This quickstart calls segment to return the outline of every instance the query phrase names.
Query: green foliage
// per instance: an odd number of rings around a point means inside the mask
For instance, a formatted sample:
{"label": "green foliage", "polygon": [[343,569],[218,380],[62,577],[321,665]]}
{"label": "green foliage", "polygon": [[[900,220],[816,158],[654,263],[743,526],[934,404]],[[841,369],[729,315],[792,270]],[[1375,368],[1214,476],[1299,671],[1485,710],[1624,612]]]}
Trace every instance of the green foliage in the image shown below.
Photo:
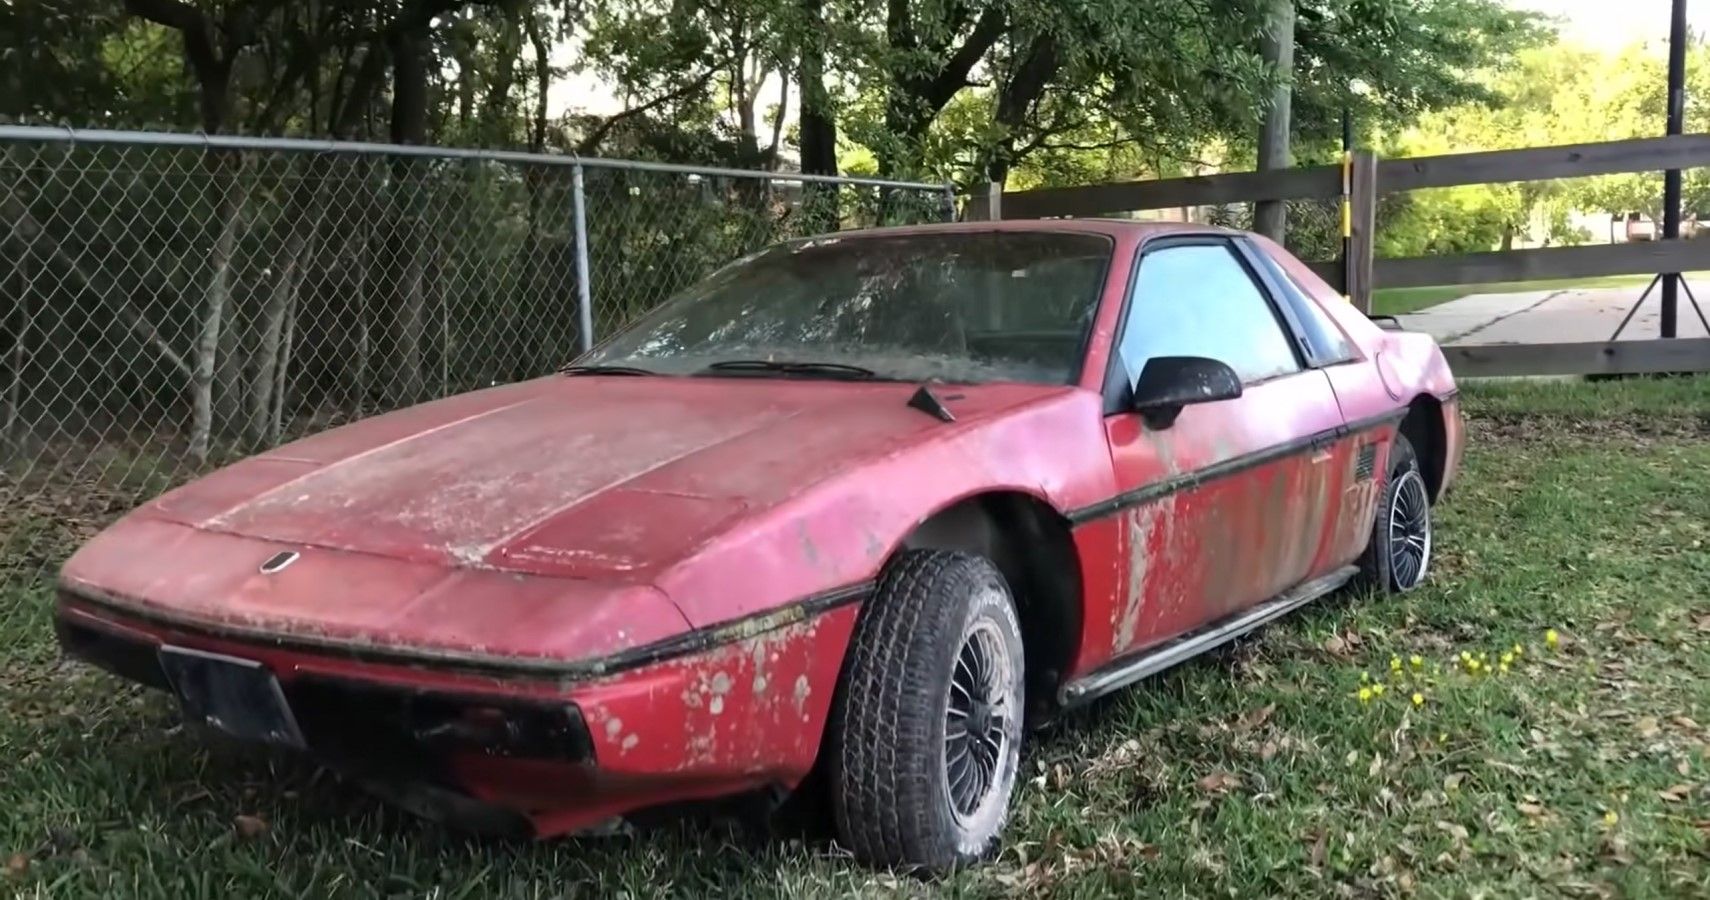
{"label": "green foliage", "polygon": [[[1567,44],[1554,44],[1522,52],[1509,67],[1489,72],[1483,78],[1493,99],[1428,113],[1410,127],[1392,130],[1382,139],[1385,156],[1408,156],[1569,144],[1662,135],[1666,118],[1664,54],[1636,45],[1617,52],[1599,52]],[[1657,173],[1635,173],[1550,182],[1473,186],[1418,192],[1391,202],[1380,214],[1379,254],[1400,256],[1492,250],[1517,239],[1554,246],[1583,243],[1595,237],[1569,221],[1570,212],[1621,214],[1637,212],[1661,221],[1662,180]],[[1688,96],[1710,94],[1710,46],[1695,43],[1688,49]],[[1684,175],[1685,211],[1710,210],[1710,172],[1689,169]],[[1710,128],[1710,110],[1689,103],[1686,130],[1694,133]]]}
{"label": "green foliage", "polygon": [[[128,4],[119,0],[22,0],[0,6],[0,114],[19,120],[191,129],[203,126],[206,102],[219,99],[221,129],[386,139],[412,117],[395,89],[397,47],[416,40],[425,55],[427,141],[571,150],[746,165],[778,166],[794,133],[778,115],[800,102],[803,54],[817,46],[825,58],[824,79],[844,149],[889,173],[971,183],[1013,174],[1020,186],[1173,173],[1205,163],[1237,165],[1248,158],[1266,91],[1278,77],[1257,56],[1263,19],[1260,0],[977,0],[869,3],[850,0],[367,0],[338,4],[282,4],[268,0],[199,0]],[[1539,38],[1537,22],[1496,0],[1300,0],[1295,103],[1303,156],[1320,155],[1333,141],[1341,109],[1351,105],[1364,123],[1388,126],[1492,92],[1469,76]],[[614,88],[627,110],[589,114],[575,108],[544,122],[547,95],[564,96],[566,75],[588,76]],[[206,34],[215,66],[198,60],[186,34]],[[189,9],[194,27],[158,11],[163,8]]]}

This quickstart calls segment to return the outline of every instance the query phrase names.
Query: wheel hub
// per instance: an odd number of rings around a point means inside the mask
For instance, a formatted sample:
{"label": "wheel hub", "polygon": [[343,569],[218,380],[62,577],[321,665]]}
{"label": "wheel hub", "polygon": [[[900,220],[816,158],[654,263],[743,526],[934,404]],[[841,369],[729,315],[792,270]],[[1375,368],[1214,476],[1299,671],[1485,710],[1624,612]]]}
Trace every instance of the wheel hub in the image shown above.
{"label": "wheel hub", "polygon": [[1431,545],[1431,528],[1429,494],[1418,470],[1408,470],[1398,477],[1389,510],[1390,572],[1397,588],[1404,590],[1414,587],[1423,581],[1430,561]]}
{"label": "wheel hub", "polygon": [[966,636],[957,656],[948,693],[945,728],[945,775],[954,814],[963,819],[974,816],[988,802],[1005,777],[1000,772],[1010,751],[1012,722],[1015,710],[1010,693],[1012,667],[1006,644],[994,627],[976,627]]}

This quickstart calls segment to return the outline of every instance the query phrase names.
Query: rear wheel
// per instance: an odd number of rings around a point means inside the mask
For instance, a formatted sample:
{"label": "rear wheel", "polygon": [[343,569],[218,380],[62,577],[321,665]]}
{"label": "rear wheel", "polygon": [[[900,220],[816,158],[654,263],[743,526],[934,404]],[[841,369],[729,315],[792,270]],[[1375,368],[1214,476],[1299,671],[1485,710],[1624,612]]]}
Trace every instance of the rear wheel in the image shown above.
{"label": "rear wheel", "polygon": [[1427,577],[1432,551],[1432,528],[1430,495],[1414,450],[1406,437],[1398,433],[1395,437],[1369,544],[1359,563],[1362,581],[1370,586],[1392,593],[1402,593],[1418,587]]}
{"label": "rear wheel", "polygon": [[862,861],[872,865],[938,872],[981,859],[995,847],[1006,821],[1019,763],[1023,707],[1023,649],[1017,615],[1006,582],[991,561],[971,554],[924,550],[906,552],[889,565],[854,634],[834,723],[834,755],[831,787],[839,836]]}

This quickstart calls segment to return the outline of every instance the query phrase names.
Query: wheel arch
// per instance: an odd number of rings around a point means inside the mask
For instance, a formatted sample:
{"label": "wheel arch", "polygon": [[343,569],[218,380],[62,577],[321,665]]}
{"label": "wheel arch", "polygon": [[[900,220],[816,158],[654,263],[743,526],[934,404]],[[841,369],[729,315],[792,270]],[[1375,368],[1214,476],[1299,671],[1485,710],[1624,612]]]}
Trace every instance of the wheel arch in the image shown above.
{"label": "wheel arch", "polygon": [[1432,502],[1437,502],[1441,498],[1448,455],[1446,428],[1441,400],[1428,394],[1420,394],[1410,401],[1407,412],[1400,425],[1400,432],[1413,447]]}
{"label": "wheel arch", "polygon": [[1022,628],[1030,713],[1046,713],[1055,702],[1057,688],[1078,652],[1084,623],[1082,572],[1068,519],[1044,499],[1018,490],[996,490],[970,495],[941,508],[918,524],[895,551],[928,549],[976,553],[993,561],[1010,587]]}

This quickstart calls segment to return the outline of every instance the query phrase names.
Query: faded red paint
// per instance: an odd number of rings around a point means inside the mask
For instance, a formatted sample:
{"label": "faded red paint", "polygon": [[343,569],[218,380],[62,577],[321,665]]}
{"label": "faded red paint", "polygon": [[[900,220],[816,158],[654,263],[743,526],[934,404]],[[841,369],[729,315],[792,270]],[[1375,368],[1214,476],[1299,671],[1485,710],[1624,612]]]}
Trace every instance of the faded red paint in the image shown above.
{"label": "faded red paint", "polygon": [[[1029,495],[1066,515],[1165,482],[1177,490],[1075,525],[1083,623],[1065,679],[1076,677],[1345,565],[1363,549],[1375,514],[1376,486],[1353,476],[1361,445],[1375,444],[1380,470],[1400,412],[1421,397],[1440,401],[1447,450],[1442,483],[1453,481],[1463,443],[1452,378],[1430,338],[1378,330],[1293,258],[1259,240],[1334,319],[1357,351],[1354,362],[1250,385],[1241,399],[1185,408],[1173,428],[1153,429],[1134,414],[1104,415],[1101,389],[1136,254],[1149,238],[1200,228],[1082,220],[945,227],[1082,230],[1110,235],[1117,246],[1078,385],[962,385],[942,392],[957,421],[945,424],[904,404],[915,385],[739,379],[550,377],[455,397],[355,423],[251,458],[146,504],[89,542],[63,568],[61,618],[145,646],[169,643],[259,660],[287,684],[306,677],[562,702],[581,711],[595,759],[578,764],[463,754],[450,761],[457,787],[473,797],[526,813],[542,833],[560,832],[654,803],[799,782],[815,762],[859,604],[797,608],[796,602],[871,581],[921,522],[963,499],[995,490]],[[1318,445],[1244,466],[1234,475],[1198,482],[1193,474],[1314,435],[1330,436]],[[665,659],[603,668],[687,635],[705,639]],[[281,550],[303,555],[279,574],[261,575],[258,564]],[[513,664],[564,668],[560,675],[471,673]]]}

